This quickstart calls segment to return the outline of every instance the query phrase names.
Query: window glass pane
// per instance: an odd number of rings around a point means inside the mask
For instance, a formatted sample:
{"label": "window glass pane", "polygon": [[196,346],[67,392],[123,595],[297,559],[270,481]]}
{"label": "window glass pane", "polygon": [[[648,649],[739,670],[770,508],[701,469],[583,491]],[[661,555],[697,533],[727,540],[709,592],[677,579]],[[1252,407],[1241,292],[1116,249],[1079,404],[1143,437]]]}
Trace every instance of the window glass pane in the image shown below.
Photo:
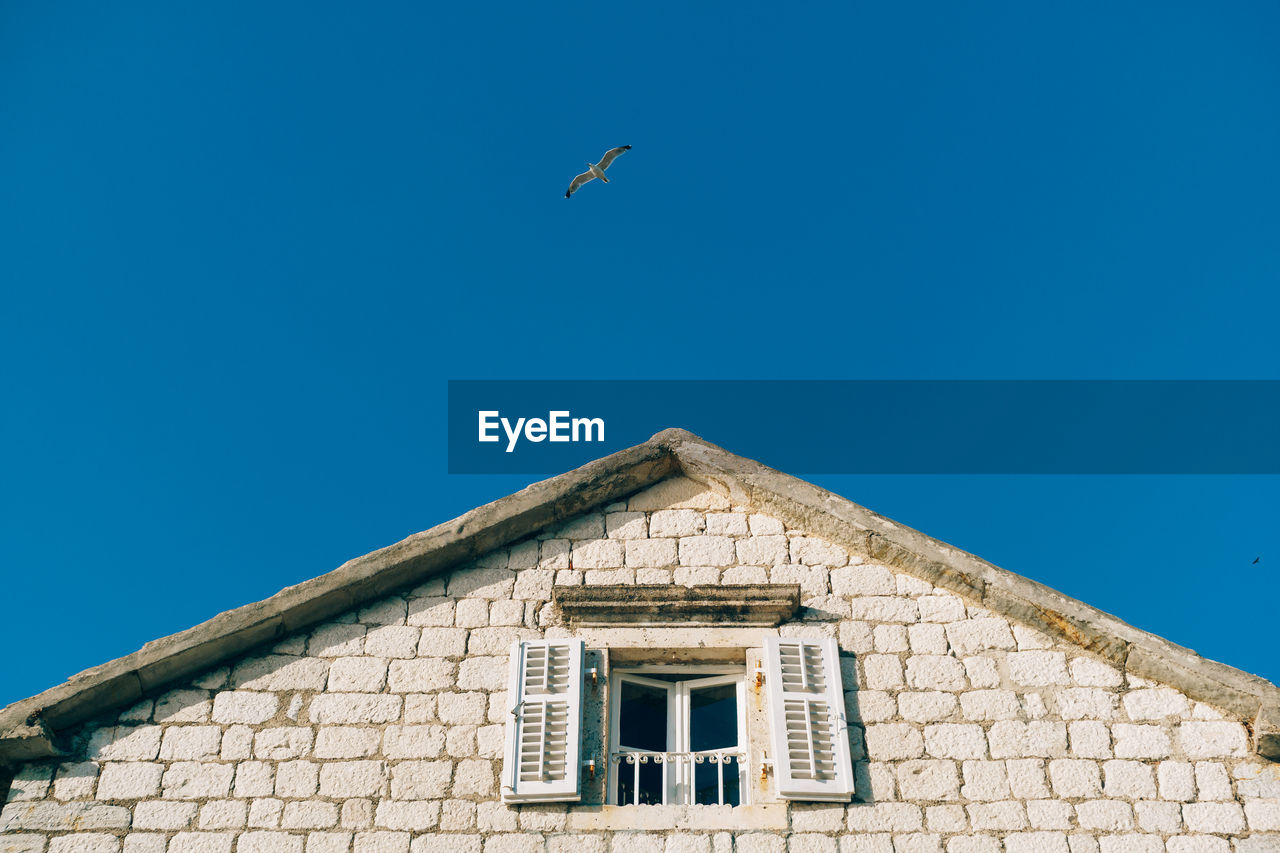
{"label": "window glass pane", "polygon": [[702,764],[694,764],[694,802],[698,804],[721,804],[719,775],[723,769],[723,804],[736,806],[740,804],[739,779],[740,768],[736,758],[729,758],[723,766],[711,763],[711,758],[707,757]]}
{"label": "window glass pane", "polygon": [[620,685],[619,720],[619,730],[620,746],[633,749],[663,751],[667,749],[667,693],[665,689],[623,681]]}
{"label": "window glass pane", "polygon": [[690,690],[690,743],[692,751],[738,747],[737,687],[734,683]]}

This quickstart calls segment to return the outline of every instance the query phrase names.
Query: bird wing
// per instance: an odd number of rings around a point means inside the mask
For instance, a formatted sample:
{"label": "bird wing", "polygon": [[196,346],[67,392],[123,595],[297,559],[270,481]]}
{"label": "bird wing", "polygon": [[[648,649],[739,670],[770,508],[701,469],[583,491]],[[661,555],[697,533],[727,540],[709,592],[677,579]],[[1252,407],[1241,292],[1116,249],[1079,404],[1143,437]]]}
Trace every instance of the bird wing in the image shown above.
{"label": "bird wing", "polygon": [[631,148],[631,145],[627,145],[611,149],[605,153],[597,165],[602,170],[606,169],[612,162],[615,158]]}
{"label": "bird wing", "polygon": [[566,198],[570,197],[579,187],[588,182],[596,178],[589,170],[576,176],[572,181],[565,195]]}

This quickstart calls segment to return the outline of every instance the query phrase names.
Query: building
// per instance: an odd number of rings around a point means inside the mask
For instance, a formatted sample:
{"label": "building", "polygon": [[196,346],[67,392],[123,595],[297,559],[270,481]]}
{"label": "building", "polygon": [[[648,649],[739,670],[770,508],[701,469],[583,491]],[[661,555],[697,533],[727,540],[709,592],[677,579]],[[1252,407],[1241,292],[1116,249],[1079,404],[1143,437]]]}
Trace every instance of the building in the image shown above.
{"label": "building", "polygon": [[643,444],[546,481],[81,675],[0,712],[0,759],[12,772],[0,821],[0,851],[30,853],[732,853],[1262,853],[1280,848],[1280,690],[1267,681],[1211,661],[822,490],[671,429]]}

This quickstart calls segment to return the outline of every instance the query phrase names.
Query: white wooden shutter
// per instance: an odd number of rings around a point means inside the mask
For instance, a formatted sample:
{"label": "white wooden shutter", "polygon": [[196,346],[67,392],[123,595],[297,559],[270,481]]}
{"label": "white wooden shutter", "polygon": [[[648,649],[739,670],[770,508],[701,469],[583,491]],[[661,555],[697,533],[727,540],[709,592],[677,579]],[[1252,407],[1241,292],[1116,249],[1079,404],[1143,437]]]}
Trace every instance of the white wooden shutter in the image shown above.
{"label": "white wooden shutter", "polygon": [[852,766],[837,644],[834,639],[810,640],[767,637],[765,641],[766,686],[769,697],[773,747],[773,762],[779,798],[791,800],[849,801],[854,791]]}
{"label": "white wooden shutter", "polygon": [[517,642],[512,645],[508,699],[511,709],[507,721],[502,790],[504,802],[550,801],[578,801],[580,797],[580,751],[583,642],[574,638]]}

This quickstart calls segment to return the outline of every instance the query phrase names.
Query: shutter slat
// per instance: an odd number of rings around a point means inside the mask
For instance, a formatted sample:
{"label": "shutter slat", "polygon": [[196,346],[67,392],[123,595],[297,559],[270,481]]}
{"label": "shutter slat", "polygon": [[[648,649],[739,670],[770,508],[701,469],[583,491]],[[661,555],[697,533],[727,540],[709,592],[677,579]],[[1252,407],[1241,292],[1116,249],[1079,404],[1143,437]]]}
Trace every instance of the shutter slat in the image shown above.
{"label": "shutter slat", "polygon": [[766,686],[769,696],[775,760],[774,764],[779,797],[791,800],[850,800],[853,792],[853,775],[839,666],[839,653],[835,640],[802,640],[769,637],[765,642]]}
{"label": "shutter slat", "polygon": [[507,723],[507,744],[503,772],[503,799],[507,802],[545,801],[576,801],[580,799],[579,750],[582,712],[581,683],[583,644],[581,640],[561,639],[513,643],[508,696],[513,708]]}

